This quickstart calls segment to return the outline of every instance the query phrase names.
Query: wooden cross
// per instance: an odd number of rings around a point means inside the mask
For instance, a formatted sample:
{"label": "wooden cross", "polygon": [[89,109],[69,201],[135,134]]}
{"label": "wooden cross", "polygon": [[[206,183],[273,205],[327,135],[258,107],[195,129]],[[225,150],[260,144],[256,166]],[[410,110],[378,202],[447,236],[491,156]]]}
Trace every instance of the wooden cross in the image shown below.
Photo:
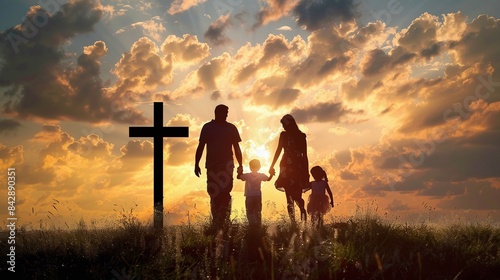
{"label": "wooden cross", "polygon": [[153,137],[154,141],[153,149],[154,153],[153,171],[154,183],[153,199],[154,205],[154,214],[153,218],[154,222],[154,228],[157,230],[163,230],[163,137],[189,137],[189,127],[163,127],[163,102],[154,102],[154,111],[153,113],[154,127],[129,127],[129,137]]}

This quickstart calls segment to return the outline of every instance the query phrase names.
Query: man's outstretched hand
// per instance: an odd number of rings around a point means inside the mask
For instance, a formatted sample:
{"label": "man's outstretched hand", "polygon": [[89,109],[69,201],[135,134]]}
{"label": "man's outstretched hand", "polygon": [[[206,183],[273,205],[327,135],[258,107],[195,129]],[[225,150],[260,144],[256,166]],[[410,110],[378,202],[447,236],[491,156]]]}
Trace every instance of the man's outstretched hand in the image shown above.
{"label": "man's outstretched hand", "polygon": [[197,165],[195,165],[195,167],[194,172],[197,177],[200,177],[201,173],[201,170],[199,166]]}

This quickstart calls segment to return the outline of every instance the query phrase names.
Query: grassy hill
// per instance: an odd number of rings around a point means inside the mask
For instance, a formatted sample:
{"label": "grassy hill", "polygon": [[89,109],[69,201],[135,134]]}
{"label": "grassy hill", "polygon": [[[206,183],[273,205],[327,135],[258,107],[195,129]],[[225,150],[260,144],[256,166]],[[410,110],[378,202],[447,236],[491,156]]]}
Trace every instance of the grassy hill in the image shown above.
{"label": "grassy hill", "polygon": [[[484,224],[468,224],[452,225],[438,229],[423,224],[410,226],[386,222],[375,216],[365,215],[342,222],[326,225],[320,229],[306,225],[292,225],[287,221],[268,223],[257,229],[250,228],[245,224],[231,223],[225,234],[209,234],[207,223],[193,225],[167,226],[159,239],[148,226],[144,226],[135,219],[124,219],[120,227],[107,229],[89,229],[83,222],[76,230],[42,230],[18,231],[16,235],[16,276],[28,279],[258,279],[500,279],[500,229]],[[0,251],[7,252],[6,232],[2,232]]]}

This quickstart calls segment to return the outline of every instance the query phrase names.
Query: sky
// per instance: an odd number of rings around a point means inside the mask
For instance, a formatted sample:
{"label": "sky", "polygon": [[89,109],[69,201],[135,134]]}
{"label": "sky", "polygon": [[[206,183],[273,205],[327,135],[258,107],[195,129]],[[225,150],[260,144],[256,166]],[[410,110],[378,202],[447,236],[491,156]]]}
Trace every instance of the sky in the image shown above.
{"label": "sky", "polygon": [[[0,195],[0,218],[7,223],[7,169],[16,168],[16,218],[26,228],[73,228],[82,220],[97,227],[115,225],[123,215],[133,215],[145,222],[151,221],[153,209],[152,138],[130,138],[128,132],[129,126],[152,126],[153,102],[164,102],[164,126],[189,126],[189,137],[163,139],[165,224],[191,223],[208,219],[209,205],[204,168],[200,179],[194,175],[194,158],[201,127],[213,118],[215,105],[226,104],[229,108],[228,121],[236,125],[240,133],[245,173],[249,171],[248,162],[255,158],[262,162],[261,172],[267,173],[282,129],[279,119],[286,114],[294,116],[301,130],[307,134],[309,166],[319,165],[326,170],[335,200],[335,209],[326,217],[332,222],[367,210],[392,220],[441,224],[450,221],[500,223],[500,217],[500,25],[500,2],[491,0],[461,1],[376,0],[372,1],[340,0],[333,1],[279,0],[176,0],[172,1],[92,0],[26,0],[3,2],[0,17],[0,177],[5,189]],[[274,188],[274,180],[262,184],[264,220],[286,219],[285,195]],[[234,179],[232,219],[245,221],[243,182]]]}

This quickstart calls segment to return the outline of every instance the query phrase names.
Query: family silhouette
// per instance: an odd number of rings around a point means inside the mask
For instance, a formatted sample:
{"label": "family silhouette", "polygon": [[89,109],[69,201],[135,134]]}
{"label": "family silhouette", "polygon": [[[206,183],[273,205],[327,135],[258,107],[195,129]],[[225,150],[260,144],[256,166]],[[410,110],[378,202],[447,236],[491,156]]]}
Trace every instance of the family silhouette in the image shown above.
{"label": "family silhouette", "polygon": [[[254,159],[249,162],[251,173],[243,173],[242,160],[242,155],[239,145],[241,139],[237,129],[234,125],[226,121],[230,109],[225,105],[221,104],[215,107],[215,118],[203,125],[199,140],[199,144],[196,151],[194,173],[198,178],[202,174],[199,165],[205,146],[207,147],[206,161],[207,191],[210,197],[212,229],[216,232],[224,229],[228,222],[231,210],[231,191],[233,187],[233,178],[234,168],[233,151],[239,165],[237,169],[237,178],[245,182],[245,204],[249,226],[261,226],[262,197],[261,186],[262,182],[270,181],[276,173],[274,167],[281,154],[283,154],[279,163],[279,174],[274,184],[276,189],[284,192],[286,198],[288,215],[292,223],[295,224],[295,203],[299,208],[301,221],[307,221],[307,214],[311,215],[311,221],[318,226],[323,226],[323,217],[333,206],[333,197],[326,173],[321,167],[315,166],[310,171],[314,180],[310,182],[306,135],[299,128],[294,118],[288,114],[284,115],[280,121],[284,130],[280,134],[277,147],[269,171],[269,176],[259,172],[261,165],[259,159]],[[301,194],[311,189],[311,194],[308,201],[307,208]],[[329,197],[324,193],[328,193]]]}

